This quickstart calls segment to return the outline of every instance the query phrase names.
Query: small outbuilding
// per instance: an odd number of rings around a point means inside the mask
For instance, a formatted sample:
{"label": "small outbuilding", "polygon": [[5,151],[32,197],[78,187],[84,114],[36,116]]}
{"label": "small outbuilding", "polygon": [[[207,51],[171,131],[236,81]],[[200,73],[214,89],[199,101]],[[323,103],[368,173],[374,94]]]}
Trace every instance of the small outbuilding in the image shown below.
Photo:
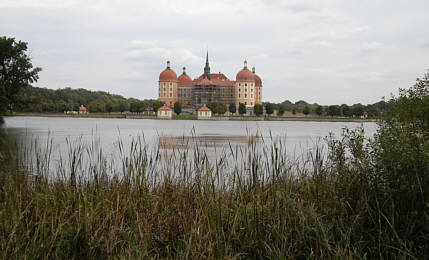
{"label": "small outbuilding", "polygon": [[163,107],[162,105],[162,107],[158,109],[157,114],[157,118],[162,119],[171,119],[172,117],[172,110],[168,107],[164,105]]}
{"label": "small outbuilding", "polygon": [[82,104],[79,109],[79,114],[87,114],[87,111],[86,106],[85,108]]}
{"label": "small outbuilding", "polygon": [[197,113],[197,117],[199,120],[202,119],[210,119],[212,114],[212,111],[208,108],[205,106],[204,106],[198,110]]}

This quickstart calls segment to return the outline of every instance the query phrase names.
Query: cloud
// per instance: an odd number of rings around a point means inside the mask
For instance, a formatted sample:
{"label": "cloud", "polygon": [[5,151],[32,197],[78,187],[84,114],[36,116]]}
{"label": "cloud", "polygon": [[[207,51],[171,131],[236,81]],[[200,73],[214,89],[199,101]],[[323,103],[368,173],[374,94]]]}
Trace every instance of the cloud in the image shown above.
{"label": "cloud", "polygon": [[200,65],[204,60],[203,58],[198,56],[188,49],[185,48],[169,47],[156,44],[155,42],[138,40],[134,40],[130,42],[129,47],[125,55],[125,58],[134,61],[148,62],[153,61],[159,62],[160,60],[164,61],[169,60],[176,63],[191,65]]}
{"label": "cloud", "polygon": [[368,51],[371,52],[381,49],[384,45],[383,43],[375,41],[371,42],[366,42],[362,43],[362,47],[364,51]]}
{"label": "cloud", "polygon": [[[231,78],[242,68],[242,61],[247,58],[251,66],[255,65],[264,82],[264,99],[268,101],[281,101],[285,99],[302,99],[317,103],[376,102],[379,96],[387,95],[398,87],[407,87],[426,70],[429,57],[429,28],[421,25],[429,23],[429,17],[425,12],[429,7],[429,2],[425,0],[415,0],[411,6],[408,2],[382,0],[378,1],[306,0],[178,0],[174,1],[164,0],[73,0],[67,1],[45,0],[2,0],[0,4],[0,31],[4,35],[28,42],[36,65],[42,67],[43,71],[37,85],[50,88],[67,86],[109,91],[131,97],[156,98],[157,94],[155,85],[167,59],[171,61],[173,69],[179,74],[182,66],[186,66],[189,74],[196,77],[202,73],[206,49],[208,45],[212,71],[221,71]],[[393,83],[391,71],[396,71]],[[345,93],[335,96],[331,93]]]}

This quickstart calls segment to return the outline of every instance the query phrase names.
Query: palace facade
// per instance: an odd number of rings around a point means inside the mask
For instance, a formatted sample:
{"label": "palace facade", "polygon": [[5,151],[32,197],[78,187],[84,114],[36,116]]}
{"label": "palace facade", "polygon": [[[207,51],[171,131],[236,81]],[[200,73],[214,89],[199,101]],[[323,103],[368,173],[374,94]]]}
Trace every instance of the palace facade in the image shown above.
{"label": "palace facade", "polygon": [[167,68],[160,73],[158,85],[159,91],[159,100],[169,107],[173,107],[175,102],[180,102],[184,108],[193,108],[198,109],[209,103],[216,102],[223,103],[227,105],[232,103],[238,106],[240,102],[251,108],[256,104],[262,104],[262,82],[260,77],[255,74],[255,67],[250,71],[247,67],[247,61],[244,62],[244,67],[236,75],[235,81],[229,79],[222,73],[211,73],[207,53],[206,62],[204,69],[204,73],[198,77],[192,80],[186,72],[185,66],[182,73],[178,78],[176,73],[170,68],[170,61],[167,61]]}

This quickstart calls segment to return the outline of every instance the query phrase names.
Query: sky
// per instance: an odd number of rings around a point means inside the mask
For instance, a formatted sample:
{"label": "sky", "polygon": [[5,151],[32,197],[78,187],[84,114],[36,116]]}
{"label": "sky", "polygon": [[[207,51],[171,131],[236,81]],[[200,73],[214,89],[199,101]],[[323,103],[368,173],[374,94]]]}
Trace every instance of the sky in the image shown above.
{"label": "sky", "polygon": [[324,105],[335,104],[374,103],[398,93],[398,89],[411,87],[418,77],[422,77],[429,68],[429,1],[425,0],[256,0],[176,0],[172,1],[162,0],[1,0],[0,5],[0,36],[14,37],[18,40],[28,42],[33,64],[43,69],[35,86],[53,89],[69,87],[103,91],[141,99],[157,98],[157,87],[159,74],[166,66],[166,61],[170,59],[172,68],[179,76],[184,65],[192,79],[202,74],[207,49],[209,53],[211,72],[223,72],[231,81],[243,67],[243,61],[247,60],[250,68],[254,66],[263,83],[263,100],[271,102],[296,101],[303,100]]}

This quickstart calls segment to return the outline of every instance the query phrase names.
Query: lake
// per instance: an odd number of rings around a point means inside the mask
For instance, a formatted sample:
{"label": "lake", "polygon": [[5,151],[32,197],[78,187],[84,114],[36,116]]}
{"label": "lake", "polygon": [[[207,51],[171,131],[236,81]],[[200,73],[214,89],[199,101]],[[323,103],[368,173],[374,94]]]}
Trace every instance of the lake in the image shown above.
{"label": "lake", "polygon": [[6,117],[4,126],[7,130],[16,134],[31,143],[36,139],[42,150],[48,142],[52,151],[50,158],[51,168],[60,160],[67,163],[72,149],[77,146],[82,146],[91,153],[97,155],[97,151],[102,151],[107,160],[118,167],[117,158],[123,157],[132,147],[132,143],[137,141],[152,149],[168,151],[175,150],[191,150],[197,147],[205,151],[209,159],[215,160],[221,151],[233,147],[245,147],[250,142],[254,142],[257,147],[280,141],[284,144],[286,153],[292,157],[297,157],[318,145],[326,148],[323,138],[331,133],[336,136],[340,136],[344,127],[351,129],[363,126],[366,137],[371,137],[377,129],[377,124],[372,122],[359,123],[353,122],[325,122],[303,121],[219,121],[183,120],[126,119],[85,118],[41,117]]}

